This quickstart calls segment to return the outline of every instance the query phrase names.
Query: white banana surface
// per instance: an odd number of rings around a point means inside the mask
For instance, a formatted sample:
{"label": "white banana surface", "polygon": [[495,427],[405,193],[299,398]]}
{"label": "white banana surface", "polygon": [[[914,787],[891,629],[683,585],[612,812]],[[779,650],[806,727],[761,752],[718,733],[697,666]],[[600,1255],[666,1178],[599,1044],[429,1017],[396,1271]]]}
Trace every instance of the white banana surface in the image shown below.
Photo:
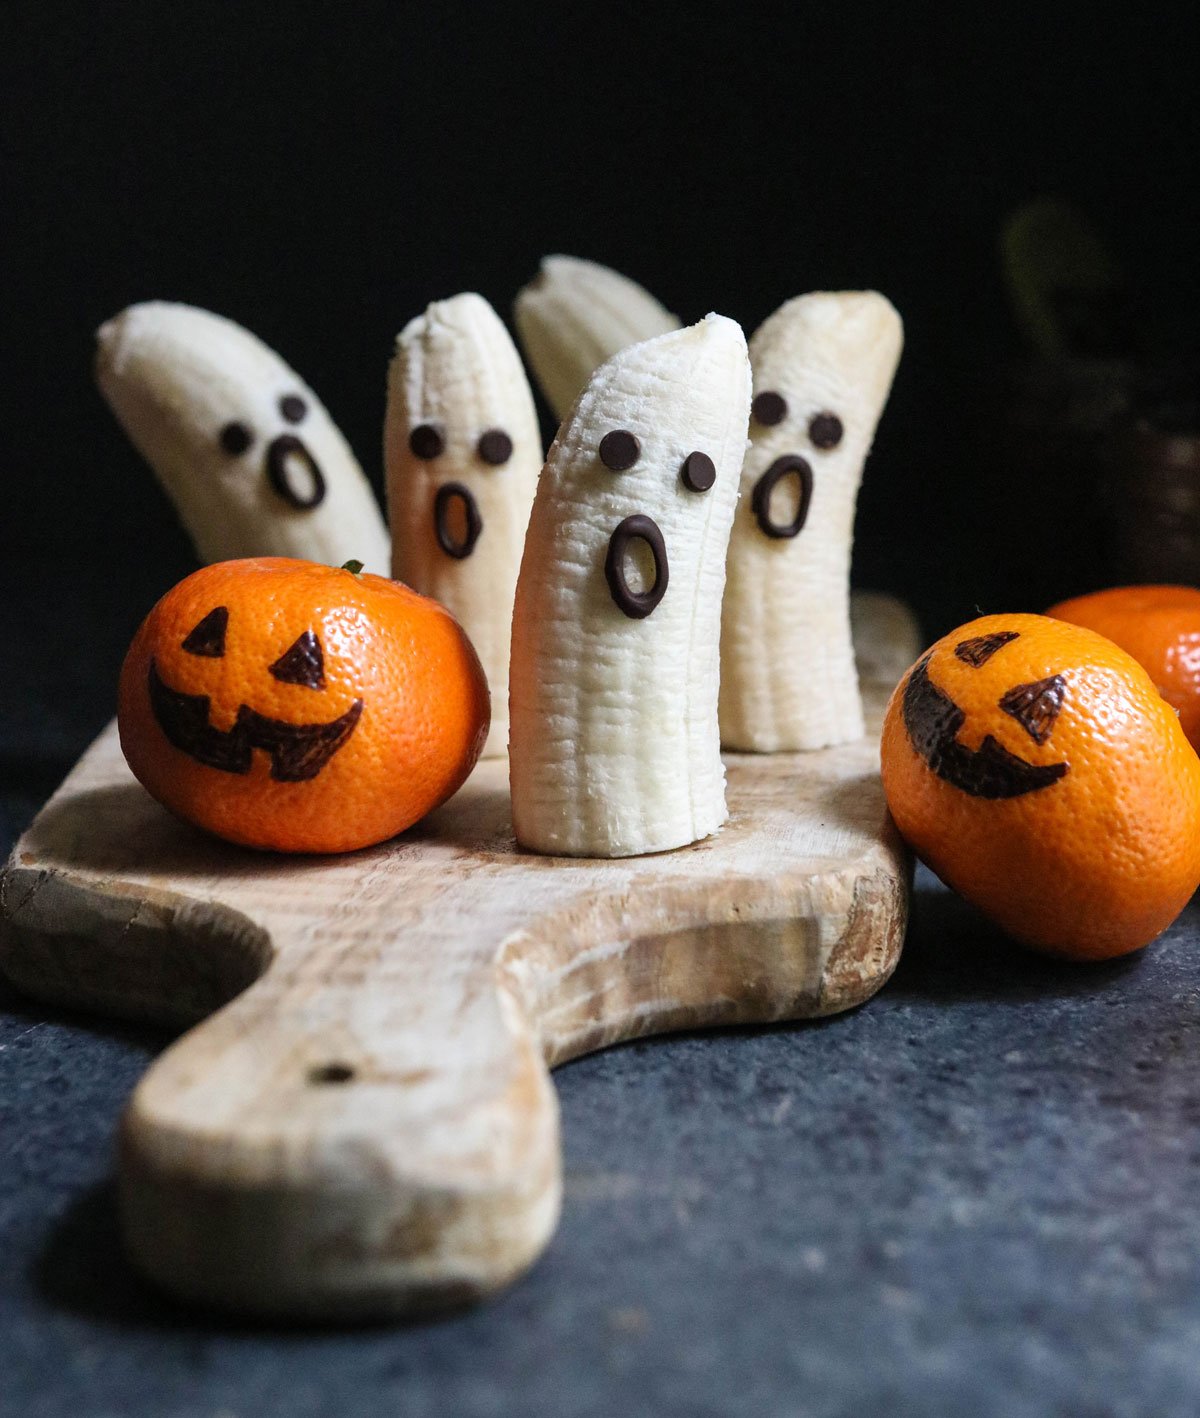
{"label": "white banana surface", "polygon": [[[720,614],[728,539],[746,440],[751,381],[744,337],[736,322],[711,314],[696,325],[629,347],[598,368],[551,448],[537,490],[518,582],[513,624],[510,696],[510,773],[515,831],[520,843],[543,853],[618,857],[679,847],[715,832],[727,817],[717,718]],[[649,553],[660,536],[657,566]]]}
{"label": "white banana surface", "polygon": [[384,444],[388,510],[392,536],[392,575],[445,605],[466,629],[484,667],[492,694],[492,722],[484,754],[501,757],[507,749],[509,659],[513,600],[526,529],[543,457],[534,401],[519,355],[501,320],[481,295],[466,293],[432,304],[401,331],[389,372]]}
{"label": "white banana surface", "polygon": [[863,467],[899,361],[903,338],[900,317],[888,301],[875,291],[807,294],[786,302],[754,333],[749,346],[755,393],[741,496],[730,541],[726,595],[722,614],[720,716],[722,744],[729,749],[765,752],[814,749],[857,739],[864,730],[849,618],[849,574],[855,505]]}
{"label": "white banana surface", "polygon": [[679,328],[681,322],[640,285],[606,266],[566,255],[551,255],[543,258],[538,275],[518,293],[514,306],[515,321],[524,353],[556,418],[561,422],[599,364],[630,345]]}
{"label": "white banana surface", "polygon": [[389,558],[387,534],[376,499],[349,446],[314,393],[282,359],[249,331],[222,316],[185,304],[153,301],[130,306],[97,330],[96,379],[117,419],[169,494],[203,562],[262,555],[298,557],[335,565],[357,558],[371,571],[386,574]]}

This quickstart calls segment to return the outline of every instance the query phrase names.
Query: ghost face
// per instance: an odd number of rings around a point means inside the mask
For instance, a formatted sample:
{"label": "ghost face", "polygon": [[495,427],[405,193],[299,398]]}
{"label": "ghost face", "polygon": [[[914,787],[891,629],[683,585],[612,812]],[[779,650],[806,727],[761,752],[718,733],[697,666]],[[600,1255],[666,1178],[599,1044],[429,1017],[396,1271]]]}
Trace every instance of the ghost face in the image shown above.
{"label": "ghost face", "polygon": [[300,435],[300,429],[310,410],[304,395],[294,392],[281,395],[277,402],[278,416],[297,431],[280,432],[259,448],[254,429],[238,419],[229,421],[220,430],[219,441],[222,451],[232,459],[244,457],[262,458],[262,471],[273,492],[288,506],[296,510],[307,511],[319,506],[326,496],[327,485],[319,463]]}
{"label": "ghost face", "polygon": [[99,331],[98,379],[117,416],[174,499],[203,559],[211,561],[275,553],[337,563],[355,557],[372,569],[386,568],[386,535],[371,491],[347,444],[314,393],[284,361],[247,330],[209,312],[182,305],[156,302],[131,307]]}

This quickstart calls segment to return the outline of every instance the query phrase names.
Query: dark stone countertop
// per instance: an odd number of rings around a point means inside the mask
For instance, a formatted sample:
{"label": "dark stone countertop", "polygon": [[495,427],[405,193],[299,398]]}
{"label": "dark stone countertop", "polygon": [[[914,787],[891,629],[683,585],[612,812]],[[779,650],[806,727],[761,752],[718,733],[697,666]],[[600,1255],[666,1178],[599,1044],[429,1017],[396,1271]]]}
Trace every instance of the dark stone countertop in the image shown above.
{"label": "dark stone countertop", "polygon": [[[860,1011],[816,1024],[652,1040],[611,1050],[559,1069],[567,1193],[560,1231],[531,1275],[491,1304],[442,1321],[380,1328],[287,1330],[231,1323],[181,1310],[134,1277],[120,1254],[111,1177],[113,1132],[124,1100],[165,1034],[76,1017],[0,992],[0,1415],[141,1418],[482,1415],[831,1415],[1000,1418],[1191,1418],[1200,1408],[1200,980],[1197,905],[1140,959],[1087,969],[1045,962],[1012,949],[977,915],[921,872],[906,954],[892,983]],[[57,575],[53,602],[40,590],[36,568],[9,565],[0,575],[12,633],[0,699],[1,828],[6,846],[110,712],[116,666],[141,611],[187,566],[128,568],[119,582],[101,566],[76,565]]]}

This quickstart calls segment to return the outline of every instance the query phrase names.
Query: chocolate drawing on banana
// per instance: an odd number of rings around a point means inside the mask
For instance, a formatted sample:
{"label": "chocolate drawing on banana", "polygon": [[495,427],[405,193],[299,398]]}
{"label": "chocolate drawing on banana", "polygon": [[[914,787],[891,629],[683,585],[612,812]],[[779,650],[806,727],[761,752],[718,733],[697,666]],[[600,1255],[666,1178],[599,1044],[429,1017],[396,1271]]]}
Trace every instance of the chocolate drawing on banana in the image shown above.
{"label": "chocolate drawing on banana", "polygon": [[750,378],[744,336],[735,322],[712,314],[696,325],[628,347],[597,369],[556,438],[539,481],[522,561],[513,618],[510,696],[510,774],[515,832],[521,845],[548,854],[616,857],[680,847],[717,831],[727,816],[717,719],[720,611],[727,544],[749,414]]}
{"label": "chocolate drawing on banana", "polygon": [[863,724],[849,615],[849,572],[855,503],[863,465],[889,390],[902,345],[902,323],[888,300],[874,292],[813,293],[788,301],[764,322],[748,343],[755,387],[740,501],[730,541],[727,590],[722,614],[720,709],[722,743],[729,749],[766,752],[813,749],[860,738]]}
{"label": "chocolate drawing on banana", "polygon": [[149,302],[127,308],[97,331],[96,381],[119,421],[171,496],[202,560],[213,561],[256,555],[284,555],[337,564],[353,557],[378,573],[388,568],[387,536],[374,496],[348,445],[311,389],[269,348],[243,327],[207,311],[177,303]]}
{"label": "chocolate drawing on banana", "polygon": [[481,660],[492,694],[492,721],[484,756],[503,756],[507,742],[508,665],[513,598],[525,533],[543,453],[531,391],[513,342],[492,307],[478,294],[465,293],[432,304],[401,331],[389,371],[384,443],[388,513],[392,536],[392,575],[444,604],[463,625]]}

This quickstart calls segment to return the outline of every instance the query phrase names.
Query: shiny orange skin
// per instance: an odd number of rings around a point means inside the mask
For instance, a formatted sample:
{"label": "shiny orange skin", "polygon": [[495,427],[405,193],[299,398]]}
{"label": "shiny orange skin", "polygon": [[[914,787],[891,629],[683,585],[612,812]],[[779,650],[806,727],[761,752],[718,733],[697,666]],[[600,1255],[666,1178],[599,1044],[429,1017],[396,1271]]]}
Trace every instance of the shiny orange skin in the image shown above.
{"label": "shiny orange skin", "polygon": [[[1040,615],[989,615],[960,627],[936,643],[903,678],[887,706],[881,744],[882,777],[889,807],[902,836],[942,880],[994,919],[1011,936],[1041,951],[1073,959],[1096,960],[1126,954],[1145,946],[1172,922],[1200,884],[1200,762],[1147,673],[1131,656],[1097,633]],[[990,734],[1002,748],[1033,765],[1068,764],[1057,781],[1018,796],[991,798],[974,795],[937,775],[916,748],[904,714],[906,686],[924,663],[928,680],[965,714],[953,741],[975,751]],[[1061,707],[1040,744],[998,702],[1017,687],[1034,684],[1061,675]],[[1005,632],[1017,635],[976,668],[953,653],[962,642]]]}
{"label": "shiny orange skin", "polygon": [[[462,785],[478,758],[489,726],[490,700],[483,670],[465,633],[445,608],[394,580],[287,558],[254,558],[210,564],[181,581],[155,605],[135,635],[120,673],[118,714],[121,745],[131,770],[153,796],[176,815],[236,844],[286,852],[325,853],[353,850],[391,838],[451,796]],[[176,692],[209,698],[208,723],[221,732],[232,729],[241,706],[287,724],[331,723],[362,699],[362,712],[352,732],[313,778],[303,781],[276,781],[270,755],[255,746],[248,773],[210,767],[170,742],[152,706],[149,684],[152,657],[161,681]],[[268,671],[307,630],[316,635],[323,656],[324,686],[282,682]],[[182,649],[184,640],[210,612],[222,605],[229,610],[223,655],[208,658]]]}
{"label": "shiny orange skin", "polygon": [[1165,700],[1179,712],[1181,724],[1192,746],[1200,752],[1200,588],[1171,585],[1134,585],[1099,591],[1060,602],[1045,612],[1050,616],[1092,629],[1118,644],[1147,670]]}

